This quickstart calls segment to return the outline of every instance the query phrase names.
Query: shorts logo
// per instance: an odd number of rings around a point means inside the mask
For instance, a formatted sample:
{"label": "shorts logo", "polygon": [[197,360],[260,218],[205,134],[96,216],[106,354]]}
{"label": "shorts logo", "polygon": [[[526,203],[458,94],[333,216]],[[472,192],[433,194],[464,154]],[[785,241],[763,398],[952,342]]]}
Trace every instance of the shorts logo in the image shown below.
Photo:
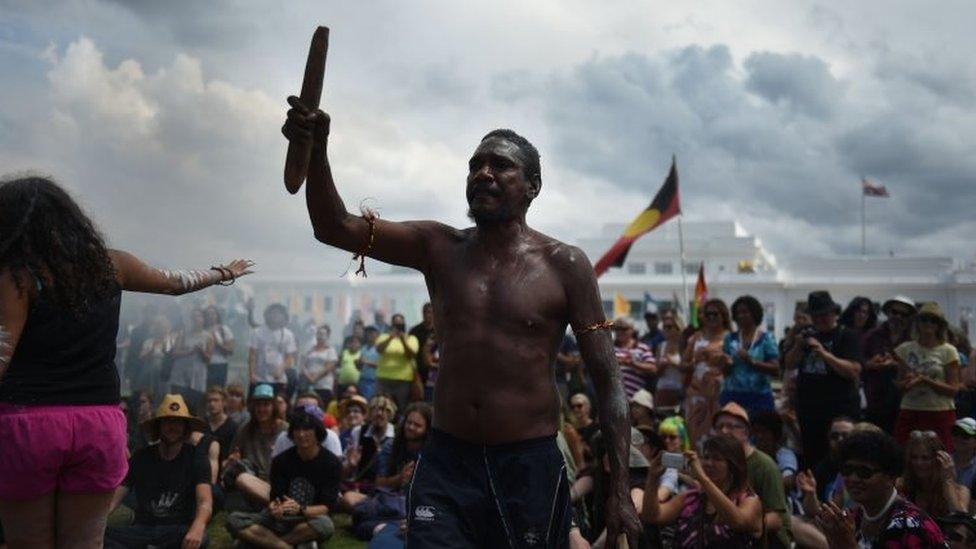
{"label": "shorts logo", "polygon": [[433,522],[435,517],[435,508],[431,506],[418,506],[415,510],[414,515],[414,519],[418,521],[429,522]]}

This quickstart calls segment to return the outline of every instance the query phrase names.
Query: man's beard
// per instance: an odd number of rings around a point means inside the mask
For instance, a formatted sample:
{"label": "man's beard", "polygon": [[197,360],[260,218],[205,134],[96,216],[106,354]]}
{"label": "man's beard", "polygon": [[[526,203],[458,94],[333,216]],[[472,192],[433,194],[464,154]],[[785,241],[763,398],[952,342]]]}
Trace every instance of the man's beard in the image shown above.
{"label": "man's beard", "polygon": [[505,203],[501,203],[497,209],[489,212],[481,210],[473,206],[469,207],[467,216],[474,221],[476,225],[489,225],[499,223],[513,219],[514,215],[511,207]]}

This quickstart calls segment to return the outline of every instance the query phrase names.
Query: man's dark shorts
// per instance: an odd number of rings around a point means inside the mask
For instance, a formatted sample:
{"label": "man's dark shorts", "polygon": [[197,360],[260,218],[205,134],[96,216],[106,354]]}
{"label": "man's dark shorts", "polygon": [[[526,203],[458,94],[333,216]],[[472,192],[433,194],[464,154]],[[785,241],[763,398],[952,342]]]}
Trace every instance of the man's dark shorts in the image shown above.
{"label": "man's dark shorts", "polygon": [[478,547],[495,548],[562,548],[567,546],[571,519],[569,490],[564,459],[557,447],[554,436],[495,446],[471,444],[438,430],[432,430],[431,437],[418,459],[408,497],[407,548],[412,549]]}

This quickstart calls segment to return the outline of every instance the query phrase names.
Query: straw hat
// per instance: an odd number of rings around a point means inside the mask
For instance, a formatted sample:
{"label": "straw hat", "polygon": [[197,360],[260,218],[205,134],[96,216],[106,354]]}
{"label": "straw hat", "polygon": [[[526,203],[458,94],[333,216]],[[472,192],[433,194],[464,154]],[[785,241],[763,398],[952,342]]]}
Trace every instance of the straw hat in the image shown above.
{"label": "straw hat", "polygon": [[357,394],[350,397],[346,398],[339,402],[337,410],[340,418],[344,418],[348,412],[349,407],[355,404],[360,406],[365,414],[369,409],[369,403],[365,397]]}
{"label": "straw hat", "polygon": [[934,302],[927,302],[918,307],[917,319],[930,318],[936,320],[940,325],[944,327],[948,325],[948,322],[944,314],[938,304]]}
{"label": "straw hat", "polygon": [[203,420],[192,415],[189,410],[182,396],[178,394],[168,394],[164,396],[162,401],[158,408],[154,417],[144,422],[142,426],[150,436],[151,441],[159,438],[159,422],[163,419],[169,418],[185,420],[190,431],[205,431],[207,426]]}

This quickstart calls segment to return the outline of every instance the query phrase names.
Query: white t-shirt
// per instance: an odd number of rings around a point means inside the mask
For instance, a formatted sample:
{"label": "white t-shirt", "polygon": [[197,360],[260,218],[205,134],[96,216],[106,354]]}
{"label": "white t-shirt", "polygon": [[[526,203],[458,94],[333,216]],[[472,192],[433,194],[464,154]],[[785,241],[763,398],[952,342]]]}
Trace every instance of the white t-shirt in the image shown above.
{"label": "white t-shirt", "polygon": [[251,331],[249,348],[256,353],[254,372],[257,382],[272,383],[287,383],[287,376],[284,370],[284,365],[287,355],[297,353],[297,344],[293,333],[287,328],[283,328],[272,330],[263,325]]}
{"label": "white t-shirt", "polygon": [[326,369],[327,365],[331,363],[331,371],[322,377],[312,386],[316,389],[327,390],[333,390],[335,381],[335,368],[338,358],[336,351],[332,346],[322,350],[312,350],[306,355],[305,362],[305,369],[314,377],[321,375]]}
{"label": "white t-shirt", "polygon": [[210,364],[225,364],[229,361],[230,354],[225,354],[220,346],[234,340],[234,335],[228,326],[221,324],[211,329],[211,334],[214,339],[215,347],[210,359]]}
{"label": "white t-shirt", "polygon": [[[332,453],[341,460],[343,457],[341,442],[337,434],[330,429],[326,429],[326,437],[321,444],[322,447]],[[274,443],[272,451],[272,459],[287,450],[294,446],[293,441],[289,438],[287,430],[279,433]]]}

